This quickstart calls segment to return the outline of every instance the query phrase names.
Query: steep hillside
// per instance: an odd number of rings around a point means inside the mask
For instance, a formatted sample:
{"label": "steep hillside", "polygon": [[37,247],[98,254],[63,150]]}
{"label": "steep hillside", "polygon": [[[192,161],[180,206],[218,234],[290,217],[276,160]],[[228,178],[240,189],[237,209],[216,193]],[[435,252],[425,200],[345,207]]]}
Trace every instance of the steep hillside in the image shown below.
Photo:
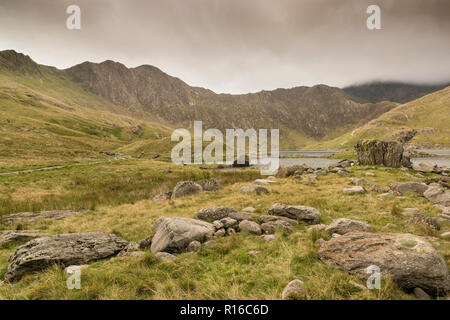
{"label": "steep hillside", "polygon": [[417,135],[410,141],[417,146],[428,148],[450,148],[450,86],[441,90],[405,104],[400,105],[363,126],[336,139],[318,145],[323,148],[334,147],[346,147],[351,148],[357,140],[371,138],[394,139],[400,137],[406,132],[412,129],[417,130]]}
{"label": "steep hillside", "polygon": [[419,98],[425,95],[442,89],[449,85],[450,83],[438,85],[422,85],[394,82],[375,82],[366,84],[351,86],[342,89],[348,94],[358,98],[362,101],[375,103],[383,101],[389,101],[401,103],[405,103]]}
{"label": "steep hillside", "polygon": [[0,52],[0,73],[28,88],[56,98],[69,105],[79,104],[87,108],[165,124],[174,127],[191,127],[193,120],[202,120],[205,127],[212,127],[221,129],[232,128],[280,128],[282,148],[299,148],[318,141],[334,138],[360,126],[394,107],[395,103],[385,102],[376,104],[368,103],[360,103],[340,89],[321,85],[310,87],[299,87],[239,95],[217,94],[207,89],[192,87],[177,78],[171,77],[155,67],[146,65],[135,68],[129,68],[117,62],[107,61],[98,64],[86,62],[65,70],[35,64],[28,56],[10,50]]}

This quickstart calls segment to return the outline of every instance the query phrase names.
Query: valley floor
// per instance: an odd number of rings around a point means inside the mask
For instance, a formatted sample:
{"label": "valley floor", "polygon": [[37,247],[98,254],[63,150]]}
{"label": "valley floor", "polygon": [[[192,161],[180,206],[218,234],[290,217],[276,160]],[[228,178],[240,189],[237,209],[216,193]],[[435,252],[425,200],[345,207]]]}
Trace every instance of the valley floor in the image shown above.
{"label": "valley floor", "polygon": [[[276,203],[312,206],[322,213],[322,223],[328,224],[334,219],[344,217],[368,222],[376,232],[410,233],[426,237],[450,265],[450,242],[439,235],[448,229],[447,225],[439,232],[426,227],[409,224],[405,208],[415,208],[429,216],[437,216],[440,211],[424,198],[412,194],[382,197],[376,192],[361,194],[343,194],[342,189],[350,183],[349,178],[335,174],[319,175],[315,185],[304,185],[294,178],[279,178],[276,183],[266,187],[272,192],[263,195],[241,193],[241,187],[260,177],[258,169],[234,170],[205,170],[197,167],[179,166],[151,160],[123,160],[79,166],[70,166],[49,171],[37,171],[24,174],[0,176],[0,215],[18,212],[64,209],[77,210],[87,209],[92,212],[56,221],[41,221],[31,224],[23,223],[10,226],[0,226],[3,229],[32,230],[53,234],[101,231],[107,233],[114,233],[129,241],[138,241],[153,234],[152,224],[160,217],[194,217],[199,209],[215,206],[233,207],[240,210],[246,207],[254,207],[257,214],[266,214],[269,207]],[[403,292],[391,280],[382,280],[381,290],[360,290],[351,281],[365,285],[364,280],[318,261],[316,240],[327,235],[307,231],[307,225],[299,224],[292,233],[276,232],[276,241],[266,242],[262,237],[241,232],[231,236],[216,239],[217,245],[210,248],[201,248],[197,253],[183,253],[174,261],[160,261],[149,251],[140,257],[116,257],[95,262],[82,271],[81,290],[67,290],[64,268],[57,266],[27,275],[16,283],[0,285],[0,299],[280,299],[284,286],[295,278],[305,282],[300,299],[415,299],[414,295]],[[180,180],[197,180],[205,178],[217,178],[224,188],[220,190],[157,203],[151,201],[153,195],[168,191]],[[354,177],[364,177],[378,185],[386,187],[392,182],[412,181],[408,175],[415,172],[375,167],[351,167],[350,171]],[[8,266],[8,259],[21,243],[4,245],[0,250],[0,278],[2,281]],[[254,256],[249,251],[260,251]],[[365,176],[370,171],[374,176]]]}

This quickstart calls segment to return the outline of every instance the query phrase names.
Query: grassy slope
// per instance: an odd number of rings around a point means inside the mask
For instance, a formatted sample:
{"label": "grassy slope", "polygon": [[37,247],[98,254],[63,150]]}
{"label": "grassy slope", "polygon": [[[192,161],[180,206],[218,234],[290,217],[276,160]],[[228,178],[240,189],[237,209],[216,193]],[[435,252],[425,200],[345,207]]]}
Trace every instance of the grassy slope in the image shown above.
{"label": "grassy slope", "polygon": [[[99,151],[114,151],[139,140],[145,141],[147,151],[151,151],[150,157],[157,152],[168,157],[171,145],[167,141],[171,131],[169,127],[145,120],[140,120],[128,116],[126,110],[113,106],[100,98],[85,92],[70,81],[47,75],[43,78],[16,77],[3,72],[0,76],[0,166],[4,168],[11,168],[27,165],[77,161],[91,155],[99,156]],[[138,124],[144,128],[142,133],[138,136],[131,133],[131,127]],[[107,109],[112,109],[118,113],[113,113]]]}
{"label": "grassy slope", "polygon": [[[420,131],[411,142],[422,147],[434,148],[438,147],[443,148],[450,148],[450,86],[437,92],[429,94],[423,97],[408,103],[401,105],[377,118],[371,121],[367,124],[353,131],[347,133],[336,139],[313,145],[317,148],[351,148],[358,140],[371,138],[388,139],[395,137],[395,133],[403,130],[416,129]],[[429,133],[425,131],[421,134],[420,130],[426,128],[433,128],[435,132]]]}
{"label": "grassy slope", "polygon": [[[8,177],[7,184],[17,191],[11,194],[22,202],[39,203],[38,194],[51,193],[55,202],[64,205],[68,195],[94,194],[101,195],[93,213],[58,221],[37,223],[32,226],[21,225],[20,228],[31,228],[52,234],[95,231],[114,232],[131,241],[137,241],[151,235],[153,223],[162,216],[177,216],[194,217],[197,210],[204,207],[219,205],[231,206],[240,209],[249,206],[257,207],[257,213],[264,214],[274,202],[309,205],[320,209],[324,224],[336,218],[345,217],[368,221],[377,232],[409,232],[419,235],[435,237],[433,242],[441,244],[437,248],[448,262],[450,257],[449,242],[437,237],[437,232],[408,224],[408,218],[398,214],[399,208],[414,207],[431,216],[435,216],[438,210],[423,198],[413,195],[382,198],[371,192],[363,195],[343,195],[341,191],[350,179],[336,175],[320,176],[318,186],[304,186],[292,178],[280,179],[280,184],[270,186],[271,194],[258,196],[239,193],[240,187],[260,174],[255,170],[210,172],[189,167],[173,166],[173,174],[163,174],[165,163],[143,161],[138,163],[131,161],[99,165],[97,168],[85,167],[87,171],[61,171],[56,176],[45,172],[35,173],[26,180],[24,176]],[[405,294],[389,281],[384,281],[381,290],[359,291],[349,284],[349,280],[365,283],[358,278],[321,263],[317,258],[314,240],[324,235],[306,233],[306,225],[299,225],[293,234],[278,233],[278,239],[272,243],[267,243],[260,237],[244,234],[219,239],[217,247],[205,249],[193,254],[181,254],[175,262],[158,262],[150,252],[141,258],[119,257],[96,262],[82,272],[82,290],[68,290],[65,285],[66,276],[61,268],[55,266],[49,270],[28,275],[16,284],[0,286],[0,298],[13,299],[279,299],[284,286],[291,280],[297,278],[305,281],[305,290],[302,299],[413,299],[411,295]],[[149,199],[152,193],[173,185],[177,179],[184,178],[198,179],[213,174],[226,185],[223,190],[199,194],[194,196],[156,204]],[[391,181],[409,181],[406,173],[397,169],[386,170],[370,169],[377,175],[369,179],[386,187]],[[6,270],[8,257],[17,248],[17,244],[0,249],[0,280]],[[351,168],[355,176],[364,176],[366,170],[359,168]],[[84,177],[100,170],[109,173],[93,175],[94,182]],[[260,250],[260,254],[254,256],[248,255],[248,250]],[[167,183],[161,187],[160,181],[163,177]],[[20,192],[32,187],[34,192]],[[131,196],[124,195],[131,191]]]}

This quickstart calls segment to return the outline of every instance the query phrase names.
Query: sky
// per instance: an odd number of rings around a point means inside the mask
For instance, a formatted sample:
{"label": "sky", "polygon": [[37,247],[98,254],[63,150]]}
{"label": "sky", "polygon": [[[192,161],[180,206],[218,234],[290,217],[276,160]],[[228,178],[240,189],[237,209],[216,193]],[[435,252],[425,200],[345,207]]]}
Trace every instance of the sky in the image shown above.
{"label": "sky", "polygon": [[[132,68],[144,64],[154,65],[170,75],[178,77],[190,85],[204,87],[219,93],[243,93],[320,84],[340,87],[373,81],[400,81],[416,83],[439,83],[450,81],[450,1],[445,0],[187,0],[0,0],[0,50],[13,49],[28,55],[38,63],[57,67],[63,69],[86,61],[99,62],[112,59]],[[74,4],[81,8],[81,30],[70,30],[66,27],[67,7]],[[381,8],[381,30],[368,30],[366,23],[368,17],[367,6],[376,4]]]}

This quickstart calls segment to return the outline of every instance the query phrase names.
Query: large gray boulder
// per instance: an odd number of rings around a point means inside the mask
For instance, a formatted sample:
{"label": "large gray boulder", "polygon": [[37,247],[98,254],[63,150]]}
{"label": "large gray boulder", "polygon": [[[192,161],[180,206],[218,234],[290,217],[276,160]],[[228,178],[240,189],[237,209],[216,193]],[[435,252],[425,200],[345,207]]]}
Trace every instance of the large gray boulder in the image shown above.
{"label": "large gray boulder", "polygon": [[321,216],[320,212],[316,209],[311,207],[299,205],[289,205],[276,203],[268,210],[268,214],[278,216],[285,217],[310,224],[319,224]]}
{"label": "large gray boulder", "polygon": [[339,267],[352,274],[356,274],[366,279],[371,275],[365,270],[371,265],[379,266],[382,278],[390,277],[402,288],[406,290],[412,290],[417,287],[421,288],[430,294],[437,295],[446,294],[450,289],[450,278],[446,262],[427,240],[423,238],[409,234],[352,232],[321,242],[318,252],[319,259],[327,264]]}
{"label": "large gray boulder", "polygon": [[330,225],[328,225],[325,229],[325,231],[331,234],[335,233],[341,235],[345,234],[349,232],[354,232],[358,231],[363,232],[373,232],[373,230],[370,225],[364,222],[356,220],[353,220],[345,218],[339,218],[337,219],[332,221]]}
{"label": "large gray boulder", "polygon": [[221,206],[218,206],[214,207],[204,208],[198,211],[196,215],[199,219],[206,220],[219,220],[228,217],[230,213],[235,212],[236,212],[236,209],[229,207]]}
{"label": "large gray boulder", "polygon": [[410,167],[411,163],[408,155],[404,151],[403,144],[397,141],[364,140],[358,142],[355,146],[355,151],[356,149],[359,164],[364,165],[383,165],[393,167]]}
{"label": "large gray boulder", "polygon": [[193,195],[199,193],[203,191],[203,188],[198,184],[192,181],[181,181],[177,183],[172,192],[171,198],[174,199],[186,196]]}
{"label": "large gray boulder", "polygon": [[260,235],[263,233],[259,224],[255,222],[246,220],[244,220],[239,223],[239,227],[240,231],[246,231],[252,234]]}
{"label": "large gray boulder", "polygon": [[392,191],[397,192],[401,194],[410,193],[414,193],[423,196],[425,191],[429,188],[426,184],[415,182],[404,182],[400,183],[396,182],[397,183],[391,183],[389,186]]}
{"label": "large gray boulder", "polygon": [[176,253],[185,250],[192,241],[198,241],[201,243],[212,238],[215,232],[215,228],[213,224],[203,221],[188,218],[178,217],[164,217],[157,220],[154,225],[155,234],[152,239],[151,250],[154,253],[162,251],[172,253]]}
{"label": "large gray boulder", "polygon": [[450,191],[448,191],[441,187],[437,186],[429,186],[423,194],[424,197],[426,198],[430,201],[437,205],[440,205],[444,207],[450,207]]}
{"label": "large gray boulder", "polygon": [[415,164],[412,165],[412,169],[419,172],[432,172],[436,169],[437,165],[436,163],[428,161],[424,161],[426,162],[422,162]]}
{"label": "large gray boulder", "polygon": [[99,232],[83,233],[65,234],[38,238],[30,241],[21,246],[10,256],[9,260],[10,264],[4,278],[10,282],[18,280],[26,273],[45,269],[55,264],[64,266],[88,264],[93,261],[110,257],[115,255],[127,247],[129,242],[113,234],[107,234]]}

